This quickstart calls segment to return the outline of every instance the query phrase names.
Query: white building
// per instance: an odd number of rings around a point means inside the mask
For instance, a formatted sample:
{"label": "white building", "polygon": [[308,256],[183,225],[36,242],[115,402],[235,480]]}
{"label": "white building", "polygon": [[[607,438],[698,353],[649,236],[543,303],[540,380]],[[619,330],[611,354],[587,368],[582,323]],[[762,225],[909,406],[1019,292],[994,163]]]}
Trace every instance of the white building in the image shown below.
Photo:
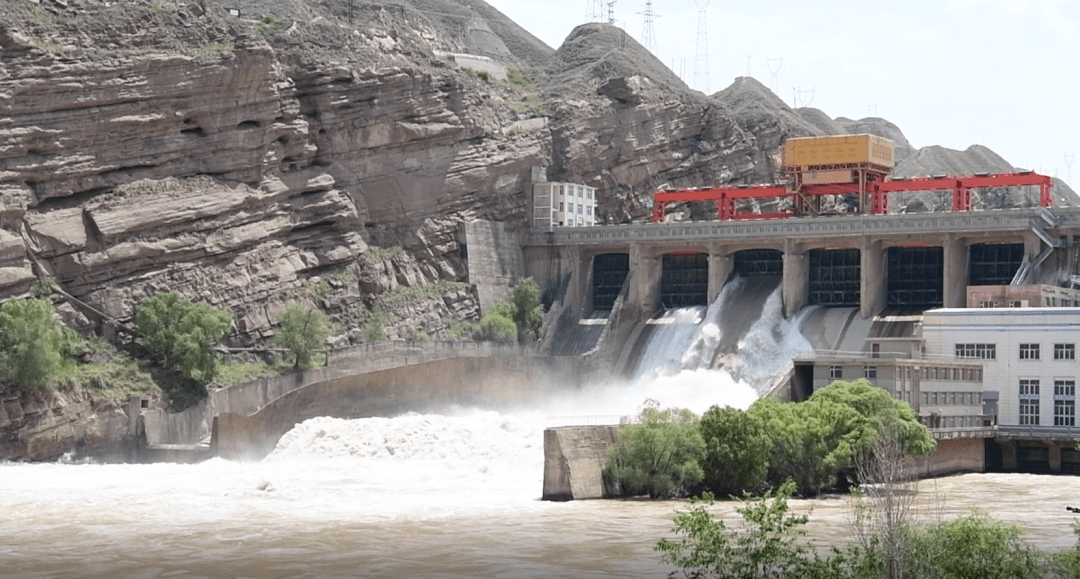
{"label": "white building", "polygon": [[999,397],[998,426],[1076,427],[1076,381],[1080,371],[1076,355],[1077,343],[1080,339],[1080,308],[1059,308],[983,309],[939,309],[925,312],[923,318],[923,336],[927,355],[951,355],[954,359],[982,362],[984,369],[983,392],[997,392]]}
{"label": "white building", "polygon": [[533,183],[533,207],[532,228],[549,228],[553,226],[577,227],[595,225],[596,189],[582,184],[551,182]]}

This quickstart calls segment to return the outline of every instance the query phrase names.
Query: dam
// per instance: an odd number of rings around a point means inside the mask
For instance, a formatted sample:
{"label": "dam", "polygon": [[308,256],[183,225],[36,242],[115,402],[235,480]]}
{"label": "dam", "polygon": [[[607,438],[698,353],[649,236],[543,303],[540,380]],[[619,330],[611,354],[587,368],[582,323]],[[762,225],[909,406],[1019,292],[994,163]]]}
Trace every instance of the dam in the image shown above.
{"label": "dam", "polygon": [[1038,208],[989,211],[792,218],[748,222],[724,221],[637,224],[531,230],[523,249],[526,274],[536,279],[541,288],[566,285],[566,301],[586,300],[587,310],[611,307],[619,280],[629,280],[626,295],[627,306],[637,319],[645,319],[660,308],[710,304],[731,275],[781,275],[784,312],[790,316],[806,305],[830,307],[856,306],[865,319],[888,308],[964,307],[967,286],[1018,283],[1054,268],[1067,269],[1068,252],[1053,250],[1072,246],[1080,228],[1080,208]]}

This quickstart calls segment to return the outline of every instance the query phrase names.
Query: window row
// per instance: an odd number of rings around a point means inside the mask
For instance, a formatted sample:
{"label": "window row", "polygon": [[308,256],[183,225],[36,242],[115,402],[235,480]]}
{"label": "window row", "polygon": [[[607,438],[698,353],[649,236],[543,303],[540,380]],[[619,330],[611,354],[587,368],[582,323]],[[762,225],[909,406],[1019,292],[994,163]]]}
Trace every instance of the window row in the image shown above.
{"label": "window row", "polygon": [[943,381],[957,381],[982,382],[982,368],[936,367],[923,367],[921,370],[921,376],[923,380]]}
{"label": "window row", "polygon": [[[1074,360],[1076,355],[1075,344],[1069,343],[1055,343],[1053,351],[1053,360]],[[1019,345],[1019,359],[1024,360],[1039,360],[1041,357],[1041,345],[1037,343],[1025,343]]]}
{"label": "window row", "polygon": [[[569,206],[569,213],[576,213],[580,214],[593,215],[593,206],[577,205],[571,203]],[[566,212],[566,207],[564,203],[560,201],[559,208],[559,212]]]}
{"label": "window row", "polygon": [[927,416],[921,417],[922,422],[929,428],[967,428],[991,426],[993,421],[984,415],[963,415],[961,416]]}
{"label": "window row", "polygon": [[593,190],[589,188],[578,186],[558,186],[556,193],[561,197],[575,197],[589,199],[593,199]]}
{"label": "window row", "polygon": [[955,355],[957,358],[972,359],[987,359],[992,360],[996,359],[996,344],[955,344]]}
{"label": "window row", "polygon": [[973,406],[982,404],[982,392],[924,392],[921,393],[922,399],[922,405],[939,406],[960,405]]}

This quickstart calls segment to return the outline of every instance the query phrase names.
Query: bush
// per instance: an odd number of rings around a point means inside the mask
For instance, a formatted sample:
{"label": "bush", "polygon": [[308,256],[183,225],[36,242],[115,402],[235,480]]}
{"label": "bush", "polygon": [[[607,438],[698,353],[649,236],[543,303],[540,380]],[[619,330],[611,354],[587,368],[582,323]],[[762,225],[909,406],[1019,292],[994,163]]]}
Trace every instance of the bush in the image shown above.
{"label": "bush", "polygon": [[214,380],[217,360],[213,347],[219,343],[231,326],[232,312],[215,308],[205,304],[195,304],[173,292],[164,292],[145,299],[138,305],[137,323],[144,347],[161,356],[164,368],[177,373],[190,380],[209,382]]}
{"label": "bush", "polygon": [[379,309],[367,310],[361,309],[360,312],[361,321],[360,326],[360,336],[361,341],[367,343],[383,341],[387,340],[387,335],[385,331],[385,326],[390,323],[389,317],[385,311]]}
{"label": "bush", "polygon": [[0,307],[0,379],[13,381],[20,386],[41,389],[50,388],[56,379],[69,372],[75,366],[69,354],[73,338],[57,320],[52,302],[44,298],[27,298],[8,301]]}
{"label": "bush", "polygon": [[757,491],[764,486],[769,464],[768,460],[772,444],[762,425],[756,417],[737,409],[713,406],[702,417],[699,426],[706,447],[702,464],[704,475],[703,483],[706,489],[718,496],[740,496],[747,491]]}
{"label": "bush", "polygon": [[484,339],[499,342],[514,342],[518,336],[518,327],[511,318],[512,314],[509,304],[496,304],[489,313],[482,318],[480,322],[480,329]]}
{"label": "bush", "polygon": [[323,311],[307,308],[299,304],[292,304],[278,315],[279,327],[271,341],[273,345],[289,350],[293,357],[293,366],[294,370],[313,367],[313,353],[325,348],[325,342],[332,330],[333,325],[329,317]]}
{"label": "bush", "polygon": [[515,285],[511,298],[511,317],[517,327],[517,334],[520,342],[529,343],[535,341],[538,337],[542,319],[540,311],[539,288],[532,278],[524,278]]}
{"label": "bush", "polygon": [[624,495],[635,496],[646,494],[652,499],[688,495],[691,488],[702,480],[703,472],[700,464],[704,451],[704,444],[697,423],[697,418],[690,410],[680,409],[663,410],[646,407],[639,416],[639,423],[621,427],[618,434],[618,442],[609,448],[604,472],[607,477],[621,486]]}
{"label": "bush", "polygon": [[661,561],[678,566],[684,577],[696,579],[712,578],[737,579],[764,577],[813,579],[840,576],[840,562],[820,558],[809,545],[800,540],[806,533],[802,528],[808,521],[807,515],[790,515],[787,501],[796,486],[789,480],[776,491],[758,500],[747,501],[737,510],[745,524],[739,529],[729,529],[722,520],[714,518],[706,509],[713,504],[711,495],[705,494],[702,500],[692,502],[691,510],[675,513],[673,532],[682,537],[678,540],[661,539],[654,548],[661,553]]}
{"label": "bush", "polygon": [[925,579],[1011,579],[1016,578],[1035,579],[1048,576],[1049,562],[1046,555],[1025,540],[1019,526],[994,520],[982,511],[974,510],[969,514],[951,521],[911,528],[908,540],[911,551],[905,559],[906,568],[903,576]]}

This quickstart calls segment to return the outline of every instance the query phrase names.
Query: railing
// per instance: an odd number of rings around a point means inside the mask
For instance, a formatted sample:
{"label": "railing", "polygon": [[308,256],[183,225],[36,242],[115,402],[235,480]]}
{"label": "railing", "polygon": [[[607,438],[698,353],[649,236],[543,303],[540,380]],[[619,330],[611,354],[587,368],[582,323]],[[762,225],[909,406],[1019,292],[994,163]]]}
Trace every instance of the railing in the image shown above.
{"label": "railing", "polygon": [[569,426],[598,426],[630,424],[634,422],[634,417],[627,415],[585,415],[583,416],[568,416],[546,417],[545,422],[547,428]]}
{"label": "railing", "polygon": [[881,360],[893,360],[939,362],[982,365],[985,360],[974,358],[958,358],[952,355],[944,354],[920,354],[917,358],[908,353],[896,352],[879,352],[875,353],[863,351],[817,350],[806,351],[800,350],[794,352],[793,358],[799,360],[829,360],[856,359],[864,361]]}
{"label": "railing", "polygon": [[[640,241],[713,240],[722,239],[823,237],[873,234],[877,235],[977,231],[1029,231],[1031,219],[1040,218],[1037,207],[1005,210],[892,215],[795,218],[771,221],[741,222],[722,221],[666,223],[643,223],[612,226],[570,227],[531,230],[528,240],[528,245],[545,245],[552,243],[563,245],[636,242]],[[1080,208],[1054,208],[1054,215],[1061,219],[1061,227],[1075,227],[1080,224]]]}
{"label": "railing", "polygon": [[1031,438],[1048,438],[1080,440],[1080,426],[1051,426],[1029,425],[1010,425],[1006,426],[998,425],[997,430],[999,436]]}

